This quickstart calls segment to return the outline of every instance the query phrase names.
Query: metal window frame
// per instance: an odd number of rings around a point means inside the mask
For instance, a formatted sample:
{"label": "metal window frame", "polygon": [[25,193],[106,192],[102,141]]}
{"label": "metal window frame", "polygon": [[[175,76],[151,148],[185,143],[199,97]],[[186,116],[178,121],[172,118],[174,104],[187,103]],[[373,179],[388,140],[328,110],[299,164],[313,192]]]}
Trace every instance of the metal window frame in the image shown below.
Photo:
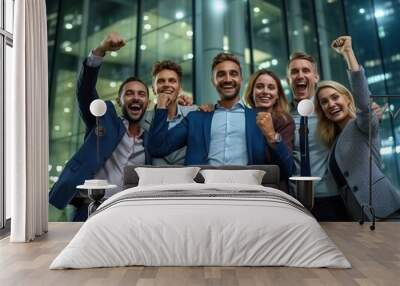
{"label": "metal window frame", "polygon": [[[6,46],[13,47],[13,34],[5,30],[5,0],[0,0],[1,10],[0,35],[0,63],[2,63],[0,67],[0,134],[0,230],[1,230],[0,234],[4,235],[10,232],[10,219],[6,220],[6,203],[5,180],[5,133],[4,135],[5,127],[5,103],[4,99],[5,89],[5,72]],[[15,5],[15,1],[13,1],[13,5]]]}
{"label": "metal window frame", "polygon": [[4,0],[1,0],[0,4],[1,6],[0,36],[0,64],[1,62],[0,71],[0,118],[2,119],[0,122],[0,229],[5,229],[5,218],[6,214],[5,205],[6,201],[5,196],[5,185],[4,178],[5,180],[4,171],[4,153],[5,155],[4,148],[4,112],[4,101],[5,85],[4,87],[5,64],[4,60],[6,35],[3,29],[5,21],[4,17],[5,15],[4,11],[5,5]]}
{"label": "metal window frame", "polygon": [[5,90],[4,79],[5,71],[4,73],[5,66],[4,62],[5,46],[5,37],[2,35],[0,35],[0,63],[3,63],[0,67],[0,126],[0,229],[4,228],[5,224],[5,218],[6,214],[5,205],[6,200],[5,195],[5,188],[4,183],[5,185],[4,178],[5,180],[4,171],[4,159],[5,161],[4,154],[5,154],[4,149],[4,138],[5,140],[4,131],[4,96]]}

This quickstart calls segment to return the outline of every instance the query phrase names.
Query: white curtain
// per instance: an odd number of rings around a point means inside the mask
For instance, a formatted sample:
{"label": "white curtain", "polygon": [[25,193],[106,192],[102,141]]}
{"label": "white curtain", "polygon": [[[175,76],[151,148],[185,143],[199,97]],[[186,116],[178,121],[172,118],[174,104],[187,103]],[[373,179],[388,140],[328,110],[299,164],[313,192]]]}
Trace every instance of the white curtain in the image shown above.
{"label": "white curtain", "polygon": [[11,190],[11,233],[10,242],[28,242],[43,234],[48,228],[48,95],[47,26],[45,0],[19,0],[15,2],[14,29],[14,43],[13,54],[14,58],[13,85],[13,93],[6,98],[6,187]]}

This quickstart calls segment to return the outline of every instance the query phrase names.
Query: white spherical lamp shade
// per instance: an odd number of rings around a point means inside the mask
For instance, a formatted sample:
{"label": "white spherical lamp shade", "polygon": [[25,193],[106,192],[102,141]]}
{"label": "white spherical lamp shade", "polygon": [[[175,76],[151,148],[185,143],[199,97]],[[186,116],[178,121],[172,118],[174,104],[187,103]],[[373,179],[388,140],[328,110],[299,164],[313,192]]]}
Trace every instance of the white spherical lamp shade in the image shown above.
{"label": "white spherical lamp shade", "polygon": [[90,105],[90,110],[91,114],[97,117],[99,117],[103,116],[106,112],[107,108],[106,104],[103,100],[99,99],[97,99],[93,101],[92,102]]}
{"label": "white spherical lamp shade", "polygon": [[298,113],[302,116],[307,116],[311,115],[314,111],[314,105],[312,101],[313,100],[308,99],[304,99],[300,101],[297,107]]}

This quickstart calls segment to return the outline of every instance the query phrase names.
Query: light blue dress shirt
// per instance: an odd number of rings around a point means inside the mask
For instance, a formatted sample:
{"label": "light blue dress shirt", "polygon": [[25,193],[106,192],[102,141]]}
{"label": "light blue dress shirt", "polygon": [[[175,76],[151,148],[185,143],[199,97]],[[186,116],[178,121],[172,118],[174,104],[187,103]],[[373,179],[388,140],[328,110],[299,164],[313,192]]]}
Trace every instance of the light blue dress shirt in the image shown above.
{"label": "light blue dress shirt", "polygon": [[247,144],[245,122],[245,108],[243,102],[241,100],[231,108],[227,109],[217,104],[213,116],[211,125],[210,144],[208,159],[209,164],[214,166],[223,165],[247,165],[248,163]]}
{"label": "light blue dress shirt", "polygon": [[[314,113],[308,117],[308,123],[309,135],[308,133],[310,158],[311,176],[321,177],[321,180],[316,182],[314,186],[315,197],[328,197],[337,196],[338,192],[336,184],[333,178],[329,173],[328,168],[329,148],[322,143],[318,136],[317,129],[318,120],[317,115]],[[301,159],[300,152],[300,143],[299,138],[300,120],[301,116],[297,113],[297,105],[292,102],[291,105],[291,114],[295,122],[296,127],[295,134],[295,142],[293,150],[293,157],[296,169],[296,174],[300,174],[300,163]],[[295,189],[295,186],[291,184],[291,188]]]}

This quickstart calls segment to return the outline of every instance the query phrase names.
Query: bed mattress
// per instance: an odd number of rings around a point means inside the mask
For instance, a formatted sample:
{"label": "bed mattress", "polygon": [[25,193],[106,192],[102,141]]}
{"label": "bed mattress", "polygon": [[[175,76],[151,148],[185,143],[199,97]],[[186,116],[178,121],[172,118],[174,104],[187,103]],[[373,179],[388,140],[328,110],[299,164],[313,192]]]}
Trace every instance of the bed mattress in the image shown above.
{"label": "bed mattress", "polygon": [[135,187],[116,194],[103,203],[96,212],[84,224],[72,240],[50,265],[50,269],[109,267],[137,265],[152,266],[277,266],[350,268],[351,265],[313,217],[297,200],[279,190],[261,186],[233,184],[194,184],[188,184]]}

